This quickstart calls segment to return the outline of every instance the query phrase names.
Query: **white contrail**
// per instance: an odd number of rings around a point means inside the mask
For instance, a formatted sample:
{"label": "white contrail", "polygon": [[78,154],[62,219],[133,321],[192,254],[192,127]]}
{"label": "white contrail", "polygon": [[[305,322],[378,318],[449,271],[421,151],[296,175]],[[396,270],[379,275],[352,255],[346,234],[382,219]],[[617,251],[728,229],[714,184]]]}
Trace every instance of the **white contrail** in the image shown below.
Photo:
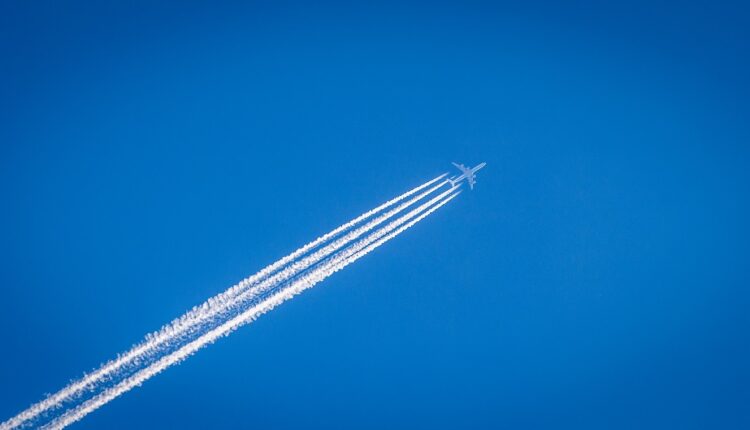
{"label": "white contrail", "polygon": [[184,340],[180,336],[194,335],[204,329],[203,325],[212,324],[221,315],[229,314],[243,305],[256,299],[267,291],[275,288],[316,264],[361,236],[432,193],[446,184],[447,182],[443,181],[405,202],[395,208],[357,228],[305,257],[293,262],[292,264],[243,292],[236,295],[232,300],[225,303],[214,302],[213,305],[195,315],[191,321],[186,321],[181,319],[184,324],[180,326],[168,326],[161,331],[164,335],[164,341],[160,344],[155,343],[146,349],[139,357],[144,358],[151,356],[157,357],[164,352],[160,346],[165,343],[169,346],[175,346]]}
{"label": "white contrail", "polygon": [[[88,414],[124,393],[139,385],[169,367],[185,359],[203,347],[232,332],[241,326],[250,322],[306,289],[310,288],[334,273],[344,268],[423,219],[456,197],[461,192],[451,189],[389,224],[351,247],[339,252],[330,260],[306,274],[302,275],[286,288],[282,289],[228,321],[204,334],[200,337],[119,383],[60,416],[41,428],[52,430],[63,428],[83,418]],[[404,224],[410,218],[414,219]]]}
{"label": "white contrail", "polygon": [[[165,326],[158,332],[147,337],[146,349],[152,349],[165,341],[169,340],[211,317],[215,316],[236,306],[238,297],[249,298],[255,297],[259,291],[263,291],[276,283],[284,281],[289,279],[301,271],[318,262],[328,254],[344,246],[408,207],[412,205],[446,184],[448,181],[443,181],[404,203],[334,241],[302,259],[295,261],[293,260],[367,218],[431,185],[446,175],[442,175],[375,209],[366,213],[303,247],[281,260],[283,264],[274,263],[275,267],[264,274],[265,279],[255,274],[253,282],[247,282],[245,288],[231,288],[226,292],[209,299],[202,305],[195,308],[186,314]],[[294,262],[269,278],[270,273],[287,263]]]}
{"label": "white contrail", "polygon": [[[276,270],[293,261],[304,254],[341,233],[347,230],[379,212],[411,196],[435,183],[446,176],[448,174],[443,174],[371,210],[366,212],[318,238],[268,266],[220,294],[211,299],[218,302],[227,300],[258,281],[268,276]],[[199,311],[201,307],[211,306],[207,302],[202,305],[193,308],[194,311]],[[188,317],[187,313],[179,319]]]}
{"label": "white contrail", "polygon": [[[157,348],[199,323],[227,309],[232,303],[235,297],[246,291],[278,269],[361,222],[434,184],[447,175],[443,174],[357,217],[298,249],[230,288],[189,311],[165,326],[157,332],[147,335],[145,341],[135,346],[115,359],[108,362],[93,372],[74,382],[58,392],[31,406],[24,411],[0,425],[1,430],[14,428],[27,421],[31,420],[52,409],[60,408],[64,403],[75,398],[93,387],[99,382],[106,381],[119,371],[151,353]],[[389,213],[392,216],[446,183],[442,182],[417,198]],[[387,218],[379,217],[380,222],[367,224],[368,228],[360,228],[357,235],[349,234],[345,237],[350,241],[381,223]],[[287,276],[298,272],[284,272]],[[341,241],[339,246],[343,246],[347,242]],[[296,269],[300,270],[304,267],[297,265]],[[330,252],[339,248],[328,248]],[[316,254],[323,259],[323,254]]]}
{"label": "white contrail", "polygon": [[[387,212],[381,215],[310,254],[294,262],[282,270],[240,293],[235,294],[232,300],[222,302],[211,299],[212,304],[205,309],[201,308],[190,320],[183,318],[179,319],[180,324],[171,324],[162,329],[160,333],[165,340],[171,343],[184,333],[193,334],[199,329],[195,326],[204,323],[209,323],[217,316],[230,312],[243,304],[256,298],[261,294],[288,280],[322,260],[334,252],[340,249],[356,239],[432,193],[447,183],[443,181]],[[151,353],[159,353],[159,344],[155,343],[146,350],[142,356]]]}
{"label": "white contrail", "polygon": [[221,314],[231,311],[256,298],[265,292],[292,278],[301,272],[320,262],[325,258],[376,227],[437,190],[445,185],[448,181],[443,181],[382,215],[370,221],[361,227],[353,230],[345,235],[305,257],[300,259],[249,289],[235,296],[233,300],[221,306],[217,306],[212,312],[201,316],[204,321]]}

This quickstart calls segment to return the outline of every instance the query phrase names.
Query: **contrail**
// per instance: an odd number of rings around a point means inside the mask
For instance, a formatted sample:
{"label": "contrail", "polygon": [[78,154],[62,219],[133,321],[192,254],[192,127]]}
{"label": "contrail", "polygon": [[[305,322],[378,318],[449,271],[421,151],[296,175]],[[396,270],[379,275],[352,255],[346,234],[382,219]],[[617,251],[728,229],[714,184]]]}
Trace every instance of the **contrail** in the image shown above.
{"label": "contrail", "polygon": [[334,252],[342,248],[371,230],[445,185],[448,181],[443,181],[404,203],[345,235],[302,259],[296,261],[286,268],[269,277],[251,288],[235,296],[232,301],[216,307],[212,312],[199,315],[203,321],[238,308],[243,304],[256,298],[265,292],[294,277],[301,272],[318,263]]}
{"label": "contrail", "polygon": [[[316,251],[294,262],[282,270],[240,293],[235,294],[232,300],[222,302],[211,299],[213,304],[205,309],[201,307],[197,313],[193,315],[191,319],[180,318],[180,324],[171,324],[162,330],[164,342],[175,343],[182,334],[189,335],[201,330],[197,326],[203,323],[209,323],[218,316],[228,313],[237,308],[243,303],[253,300],[263,293],[294,277],[301,272],[316,264],[328,256],[417,202],[446,184],[448,181],[443,181],[387,212],[370,221],[361,227],[355,229],[329,244],[322,247]],[[154,342],[153,345],[149,345],[142,356],[152,353],[159,353],[159,344]]]}
{"label": "contrail", "polygon": [[160,346],[170,342],[189,330],[193,334],[195,326],[221,313],[236,308],[238,296],[246,301],[271,288],[277,283],[288,279],[380,224],[445,184],[445,181],[359,228],[320,250],[301,262],[296,262],[276,275],[272,280],[267,279],[274,272],[324,243],[380,212],[440,181],[447,175],[443,174],[351,220],[291,253],[218,295],[208,300],[165,326],[157,332],[147,335],[145,341],[135,346],[125,353],[103,365],[98,369],[27,409],[4,423],[0,424],[2,430],[14,428],[51,410],[61,408],[65,402],[74,400],[100,383],[109,381],[117,373],[130,366],[137,366],[140,359],[156,352]]}
{"label": "contrail", "polygon": [[324,264],[301,276],[287,287],[280,290],[228,321],[204,334],[186,345],[96,396],[60,416],[42,428],[51,430],[63,428],[77,421],[122,394],[141,384],[158,373],[190,356],[203,347],[232,332],[241,326],[250,322],[306,289],[310,288],[326,278],[362,257],[423,219],[456,197],[461,192],[450,189],[377,231],[351,247],[341,251]]}

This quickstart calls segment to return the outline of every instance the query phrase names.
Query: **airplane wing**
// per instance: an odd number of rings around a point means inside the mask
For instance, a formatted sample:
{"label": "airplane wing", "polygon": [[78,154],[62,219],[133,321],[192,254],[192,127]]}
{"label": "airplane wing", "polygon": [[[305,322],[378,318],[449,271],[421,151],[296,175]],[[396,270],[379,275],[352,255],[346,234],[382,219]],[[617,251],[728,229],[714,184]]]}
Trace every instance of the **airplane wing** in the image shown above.
{"label": "airplane wing", "polygon": [[475,175],[477,171],[484,167],[487,164],[483,162],[476,166],[472,168],[468,168],[462,164],[453,162],[451,163],[463,173],[456,177],[449,179],[451,185],[455,187],[457,183],[464,179],[466,179],[469,185],[472,190],[476,182],[476,177]]}
{"label": "airplane wing", "polygon": [[462,173],[466,174],[468,173],[470,169],[469,169],[462,164],[457,164],[459,163],[452,162],[453,165],[459,169]]}

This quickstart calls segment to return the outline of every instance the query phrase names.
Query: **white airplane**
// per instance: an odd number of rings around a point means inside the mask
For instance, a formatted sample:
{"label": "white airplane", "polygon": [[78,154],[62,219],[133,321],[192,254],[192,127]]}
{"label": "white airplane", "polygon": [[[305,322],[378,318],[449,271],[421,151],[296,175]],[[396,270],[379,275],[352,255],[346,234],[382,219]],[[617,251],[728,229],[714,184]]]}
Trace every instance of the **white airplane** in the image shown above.
{"label": "white airplane", "polygon": [[467,167],[462,164],[458,164],[454,162],[452,164],[459,169],[462,173],[461,175],[453,178],[448,179],[452,187],[455,187],[458,183],[466,178],[471,190],[473,190],[473,186],[475,185],[476,181],[475,175],[477,171],[484,167],[486,164],[484,161],[475,167],[471,168]]}

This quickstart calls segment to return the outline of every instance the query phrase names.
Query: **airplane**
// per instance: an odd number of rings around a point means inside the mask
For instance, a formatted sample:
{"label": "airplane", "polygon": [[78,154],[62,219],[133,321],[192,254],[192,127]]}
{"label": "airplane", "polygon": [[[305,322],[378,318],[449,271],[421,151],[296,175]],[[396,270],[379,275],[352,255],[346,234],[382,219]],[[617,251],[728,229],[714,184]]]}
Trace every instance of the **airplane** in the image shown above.
{"label": "airplane", "polygon": [[484,167],[486,164],[484,161],[475,167],[471,168],[467,167],[462,164],[460,164],[453,162],[452,164],[459,169],[462,173],[460,176],[448,179],[452,187],[454,187],[462,180],[466,178],[471,190],[473,190],[473,186],[475,185],[476,181],[475,175],[477,171]]}

